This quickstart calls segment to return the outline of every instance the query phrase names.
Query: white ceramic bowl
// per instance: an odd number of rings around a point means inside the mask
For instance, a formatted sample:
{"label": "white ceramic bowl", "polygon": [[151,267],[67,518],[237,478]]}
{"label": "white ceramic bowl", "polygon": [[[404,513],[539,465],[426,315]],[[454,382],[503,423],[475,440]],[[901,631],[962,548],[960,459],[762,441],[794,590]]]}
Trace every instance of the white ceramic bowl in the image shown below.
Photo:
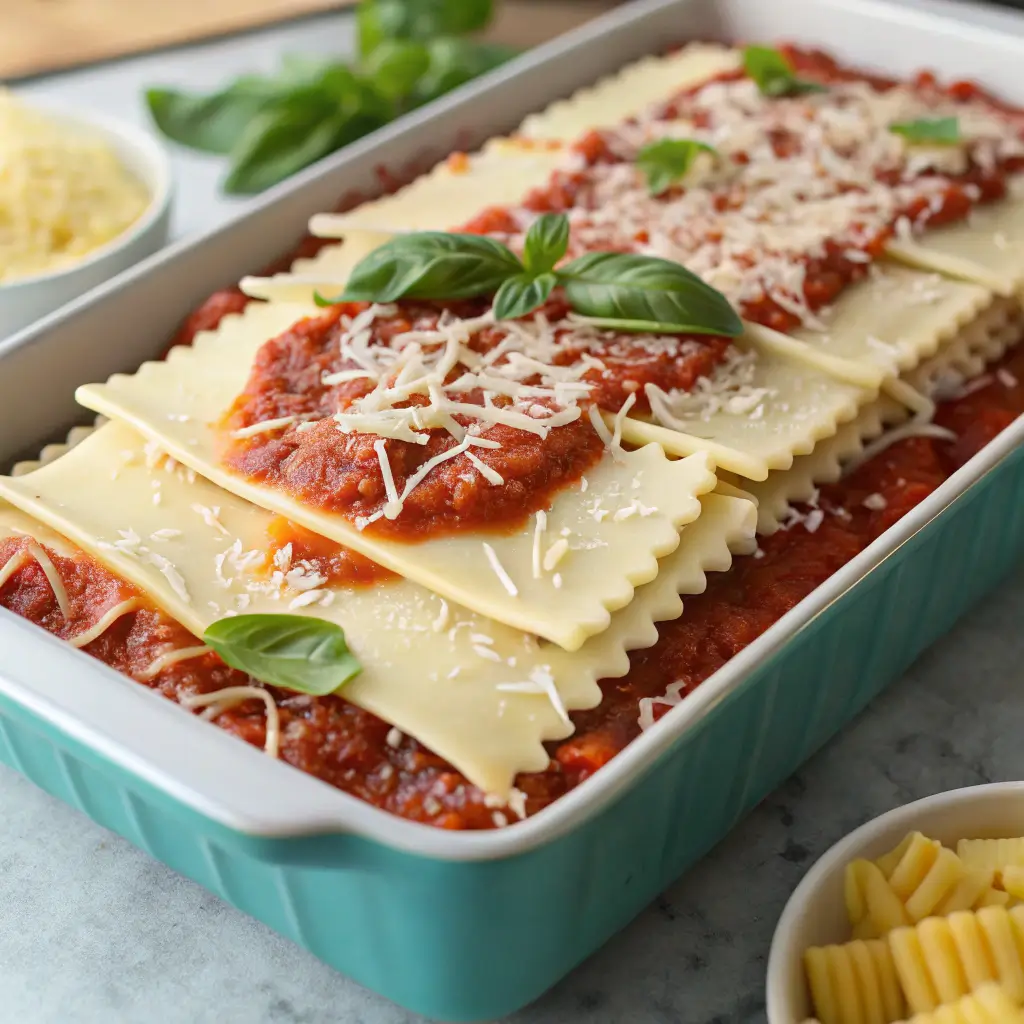
{"label": "white ceramic bowl", "polygon": [[55,271],[0,283],[0,341],[151,255],[165,245],[168,239],[172,198],[171,172],[169,159],[158,141],[145,130],[101,115],[54,106],[32,103],[57,123],[65,123],[72,128],[89,128],[108,144],[128,171],[140,181],[149,193],[150,204],[140,218],[119,236],[89,254],[79,262]]}
{"label": "white ceramic bowl", "polygon": [[774,935],[768,965],[766,1000],[769,1024],[799,1024],[812,1016],[801,957],[808,947],[849,941],[849,927],[844,900],[844,874],[847,863],[858,858],[874,859],[893,849],[909,831],[919,831],[954,848],[960,838],[999,838],[1024,836],[1024,781],[957,789],[905,805],[866,823],[831,848],[806,875],[788,901]]}

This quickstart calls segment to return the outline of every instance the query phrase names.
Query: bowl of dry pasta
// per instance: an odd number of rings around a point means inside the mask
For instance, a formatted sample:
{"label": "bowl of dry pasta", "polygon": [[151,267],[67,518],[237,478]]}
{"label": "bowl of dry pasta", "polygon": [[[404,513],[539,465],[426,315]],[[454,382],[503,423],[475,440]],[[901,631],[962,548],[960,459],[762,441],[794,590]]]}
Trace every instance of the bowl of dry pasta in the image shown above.
{"label": "bowl of dry pasta", "polygon": [[922,1024],[1024,1024],[1024,782],[995,784],[955,790],[902,806],[863,825],[829,850],[806,875],[787,903],[774,936],[769,959],[766,997],[769,1024],[889,1024],[906,1021]]}

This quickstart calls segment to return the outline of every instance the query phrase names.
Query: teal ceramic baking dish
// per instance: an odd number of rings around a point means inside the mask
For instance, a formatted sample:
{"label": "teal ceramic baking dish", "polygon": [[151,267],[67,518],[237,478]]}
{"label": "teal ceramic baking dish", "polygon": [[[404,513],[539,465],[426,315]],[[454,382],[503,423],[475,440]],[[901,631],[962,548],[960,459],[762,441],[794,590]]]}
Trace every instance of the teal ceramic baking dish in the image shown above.
{"label": "teal ceramic baking dish", "polygon": [[[873,545],[822,586],[585,784],[528,821],[491,834],[450,834],[391,817],[251,749],[6,612],[0,612],[0,760],[366,986],[429,1018],[453,1021],[495,1020],[533,1000],[614,934],[899,674],[1024,555],[1024,422],[1020,420]],[[367,187],[375,166],[421,159],[424,139],[480,138],[673,38],[785,38],[826,45],[848,59],[903,72],[923,62],[957,75],[981,74],[992,87],[1024,101],[1016,76],[1024,53],[1024,30],[998,34],[969,27],[960,7],[930,4],[924,9],[850,0],[660,0],[629,6],[414,118],[372,138],[270,195],[225,230],[170,251],[0,347],[0,465],[59,433],[73,417],[73,386],[134,365],[158,351],[181,314],[218,284],[230,282],[277,253],[311,216],[347,189]]]}

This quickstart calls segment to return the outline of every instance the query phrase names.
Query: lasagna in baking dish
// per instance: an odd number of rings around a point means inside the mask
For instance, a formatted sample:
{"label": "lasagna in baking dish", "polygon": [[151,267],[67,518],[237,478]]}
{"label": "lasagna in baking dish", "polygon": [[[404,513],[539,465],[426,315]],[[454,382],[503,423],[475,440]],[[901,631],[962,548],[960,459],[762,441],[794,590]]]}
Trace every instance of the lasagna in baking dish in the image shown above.
{"label": "lasagna in baking dish", "polygon": [[930,74],[899,82],[847,69],[817,51],[696,45],[639,64],[526,120],[515,134],[451,159],[405,187],[341,213],[322,214],[284,271],[247,279],[195,312],[167,358],[79,390],[78,400],[101,419],[0,481],[0,604],[271,755],[392,813],[452,830],[506,827],[580,784],[928,494],[1024,410],[1021,291],[1024,286],[1024,115],[970,83],[943,84]]}

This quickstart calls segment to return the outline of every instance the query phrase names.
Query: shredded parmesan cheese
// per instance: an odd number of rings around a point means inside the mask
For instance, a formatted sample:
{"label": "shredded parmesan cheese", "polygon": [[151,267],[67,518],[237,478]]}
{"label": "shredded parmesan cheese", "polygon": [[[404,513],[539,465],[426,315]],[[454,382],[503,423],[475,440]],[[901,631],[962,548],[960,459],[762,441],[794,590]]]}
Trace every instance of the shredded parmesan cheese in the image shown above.
{"label": "shredded parmesan cheese", "polygon": [[492,546],[486,542],[482,542],[483,549],[490,565],[505,589],[512,597],[518,597],[518,589],[499,559]]}
{"label": "shredded parmesan cheese", "polygon": [[206,645],[172,649],[158,656],[148,667],[137,674],[136,678],[142,681],[149,681],[157,677],[163,670],[177,663],[199,657],[211,652],[212,648]]}
{"label": "shredded parmesan cheese", "polygon": [[683,698],[680,692],[685,685],[684,681],[676,681],[668,686],[666,692],[663,696],[651,698],[641,698],[638,703],[639,713],[638,724],[643,732],[655,725],[654,712],[654,706],[659,705],[671,707],[678,705]]}
{"label": "shredded parmesan cheese", "polygon": [[888,431],[865,447],[861,454],[844,466],[844,472],[849,473],[896,443],[912,437],[922,437],[951,442],[957,439],[956,433],[951,430],[932,423],[919,423],[912,421]]}
{"label": "shredded parmesan cheese", "polygon": [[207,720],[214,720],[222,713],[250,699],[262,700],[266,708],[266,729],[265,752],[272,757],[277,758],[279,754],[280,736],[280,715],[275,701],[270,693],[261,687],[253,686],[235,686],[204,694],[190,694],[180,696],[179,701],[187,709],[206,708],[201,717]]}
{"label": "shredded parmesan cheese", "polygon": [[282,429],[296,422],[297,416],[285,416],[279,418],[263,421],[232,431],[232,438],[242,439]]}
{"label": "shredded parmesan cheese", "polygon": [[76,264],[96,250],[118,237],[140,218],[151,201],[143,184],[132,176],[99,133],[84,126],[74,127],[20,103],[12,94],[0,89],[0,240],[0,283],[56,270]]}
{"label": "shredded parmesan cheese", "polygon": [[9,579],[19,570],[31,561],[31,556],[25,549],[21,549],[8,560],[0,569],[0,587],[4,586]]}
{"label": "shredded parmesan cheese", "polygon": [[499,683],[496,688],[502,692],[514,693],[535,694],[545,696],[565,725],[572,729],[572,723],[557,687],[553,676],[548,668],[544,666],[537,666],[531,673],[528,681],[512,683]]}
{"label": "shredded parmesan cheese", "polygon": [[139,605],[137,598],[129,598],[112,607],[100,617],[94,625],[68,640],[71,646],[78,648],[84,647],[91,643],[104,633],[121,617],[137,609]]}
{"label": "shredded parmesan cheese", "polygon": [[52,561],[40,545],[31,540],[26,548],[29,554],[37,561],[53,590],[58,607],[65,618],[69,618],[70,612],[70,603],[67,591]]}

